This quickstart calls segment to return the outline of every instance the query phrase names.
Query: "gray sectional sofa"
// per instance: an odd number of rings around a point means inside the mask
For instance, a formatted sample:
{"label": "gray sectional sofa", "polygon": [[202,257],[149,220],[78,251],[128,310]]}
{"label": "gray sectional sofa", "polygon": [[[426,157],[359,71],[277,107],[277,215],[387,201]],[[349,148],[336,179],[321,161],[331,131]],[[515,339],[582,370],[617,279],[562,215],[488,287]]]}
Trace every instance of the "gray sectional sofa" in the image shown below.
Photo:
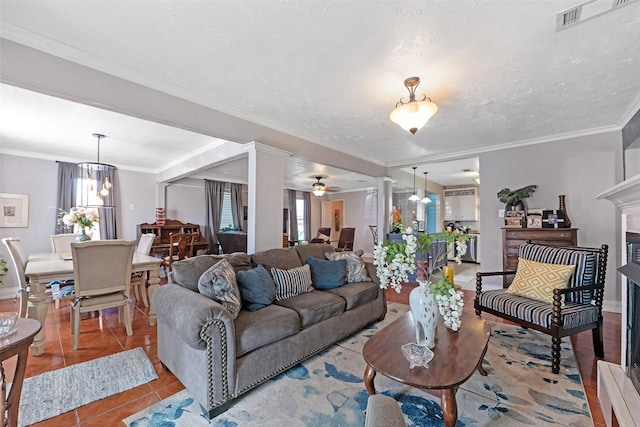
{"label": "gray sectional sofa", "polygon": [[233,314],[222,305],[198,292],[198,281],[203,273],[224,258],[231,264],[235,273],[251,271],[261,264],[269,273],[273,267],[286,270],[304,266],[308,258],[325,259],[325,253],[335,252],[330,244],[311,244],[282,249],[273,249],[252,254],[238,253],[220,256],[204,255],[174,263],[168,284],[162,286],[153,294],[152,303],[158,317],[158,355],[163,365],[173,373],[199,402],[211,418],[227,410],[235,399],[271,378],[354,333],[371,323],[384,318],[386,311],[385,292],[379,288],[374,266],[367,263],[366,268],[371,281],[348,283],[336,288],[321,290],[317,289],[271,303],[253,312],[242,307],[234,320]]}

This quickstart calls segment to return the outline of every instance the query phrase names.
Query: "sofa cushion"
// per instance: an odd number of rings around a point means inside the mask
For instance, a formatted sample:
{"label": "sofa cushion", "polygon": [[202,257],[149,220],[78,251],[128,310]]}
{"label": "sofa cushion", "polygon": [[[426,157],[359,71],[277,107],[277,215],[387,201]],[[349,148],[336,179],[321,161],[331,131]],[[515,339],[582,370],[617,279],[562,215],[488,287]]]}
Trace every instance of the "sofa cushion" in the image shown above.
{"label": "sofa cushion", "polygon": [[237,274],[237,280],[242,300],[243,307],[250,311],[255,311],[265,307],[273,302],[275,298],[276,292],[275,284],[270,273],[260,264],[256,268],[246,271],[239,271]]}
{"label": "sofa cushion", "polygon": [[374,300],[378,297],[379,289],[378,285],[373,282],[358,282],[356,283],[348,283],[338,288],[330,289],[325,291],[341,297],[346,301],[346,309],[347,311],[365,304]]}
{"label": "sofa cushion", "polygon": [[347,264],[346,260],[338,260],[334,261],[318,259],[310,256],[306,260],[310,268],[313,286],[316,289],[330,289],[342,286],[346,281]]}
{"label": "sofa cushion", "polygon": [[277,268],[286,270],[302,266],[303,264],[300,260],[294,248],[278,248],[257,252],[251,255],[252,262],[254,266],[262,264],[270,273],[272,268]]}
{"label": "sofa cushion", "polygon": [[172,282],[189,289],[195,292],[199,292],[198,286],[198,282],[203,273],[220,261],[220,257],[209,255],[200,255],[172,263],[172,272],[171,276]]}
{"label": "sofa cushion", "polygon": [[292,310],[273,304],[254,312],[245,310],[241,310],[234,322],[235,327],[236,347],[236,358],[253,350],[278,341],[288,336],[296,334],[300,329],[300,322],[298,314]]}
{"label": "sofa cushion", "polygon": [[569,280],[575,269],[575,265],[553,264],[543,263],[525,259],[520,259],[517,268],[516,274],[513,281],[506,291],[509,294],[517,295],[530,298],[549,303],[553,303],[553,291],[555,288],[562,289],[566,288]]}
{"label": "sofa cushion", "polygon": [[236,275],[230,263],[227,260],[223,259],[217,263],[202,274],[198,282],[198,289],[201,294],[223,305],[231,314],[234,319],[238,316],[241,308],[241,299],[239,290],[236,279]]}
{"label": "sofa cushion", "polygon": [[302,263],[305,263],[308,257],[311,257],[319,259],[326,259],[324,254],[328,252],[333,253],[335,248],[331,245],[326,243],[315,243],[311,244],[298,245],[294,247]]}
{"label": "sofa cushion", "polygon": [[246,271],[251,270],[254,266],[251,261],[251,256],[246,253],[242,252],[234,252],[236,253],[227,254],[219,256],[227,260],[231,265],[236,273],[236,274],[241,271]]}
{"label": "sofa cushion", "polygon": [[278,301],[277,300],[274,304],[294,310],[298,314],[301,324],[301,330],[330,318],[337,316],[345,311],[346,304],[344,299],[325,291],[314,291]]}
{"label": "sofa cushion", "polygon": [[365,264],[360,255],[353,252],[325,252],[325,257],[330,260],[338,260],[343,259],[347,261],[347,281],[350,283],[371,281],[367,273]]}
{"label": "sofa cushion", "polygon": [[276,300],[279,300],[292,297],[303,293],[313,291],[311,273],[309,265],[305,265],[303,266],[294,268],[287,270],[276,268],[271,268],[271,274],[274,280],[276,289]]}

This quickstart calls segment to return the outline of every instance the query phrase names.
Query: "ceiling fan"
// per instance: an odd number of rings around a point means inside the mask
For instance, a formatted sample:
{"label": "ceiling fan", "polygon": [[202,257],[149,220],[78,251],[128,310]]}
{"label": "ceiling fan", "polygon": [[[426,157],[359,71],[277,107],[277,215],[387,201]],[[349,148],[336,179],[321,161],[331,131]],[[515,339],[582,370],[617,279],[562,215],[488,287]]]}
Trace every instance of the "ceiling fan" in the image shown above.
{"label": "ceiling fan", "polygon": [[323,177],[324,176],[315,176],[316,182],[312,184],[312,192],[315,196],[320,197],[324,195],[326,191],[327,192],[337,191],[337,189],[335,188],[331,189],[324,184],[324,183],[320,181]]}

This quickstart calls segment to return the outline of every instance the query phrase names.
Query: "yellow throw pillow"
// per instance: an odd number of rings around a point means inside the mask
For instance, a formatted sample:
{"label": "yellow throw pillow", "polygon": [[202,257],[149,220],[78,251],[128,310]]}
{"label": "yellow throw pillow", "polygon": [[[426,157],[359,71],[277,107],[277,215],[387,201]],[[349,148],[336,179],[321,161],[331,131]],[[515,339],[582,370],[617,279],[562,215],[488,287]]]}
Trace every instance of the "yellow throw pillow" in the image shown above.
{"label": "yellow throw pillow", "polygon": [[542,263],[524,259],[520,259],[518,265],[515,277],[512,283],[505,292],[507,293],[525,297],[549,303],[553,303],[553,289],[558,288],[566,288],[569,280],[575,269],[575,265],[554,264]]}

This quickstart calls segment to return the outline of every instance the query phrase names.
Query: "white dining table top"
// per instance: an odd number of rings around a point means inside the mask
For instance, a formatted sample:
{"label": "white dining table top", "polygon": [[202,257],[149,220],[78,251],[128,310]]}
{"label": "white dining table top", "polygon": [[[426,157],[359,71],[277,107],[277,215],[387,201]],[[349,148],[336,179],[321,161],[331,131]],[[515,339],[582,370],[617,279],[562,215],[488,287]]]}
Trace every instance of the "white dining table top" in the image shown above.
{"label": "white dining table top", "polygon": [[[25,270],[25,275],[30,277],[39,275],[58,274],[62,274],[71,273],[73,276],[73,262],[68,253],[37,253],[29,256]],[[133,259],[132,263],[133,267],[132,271],[145,271],[158,266],[162,261],[161,259],[146,255],[134,253]]]}

